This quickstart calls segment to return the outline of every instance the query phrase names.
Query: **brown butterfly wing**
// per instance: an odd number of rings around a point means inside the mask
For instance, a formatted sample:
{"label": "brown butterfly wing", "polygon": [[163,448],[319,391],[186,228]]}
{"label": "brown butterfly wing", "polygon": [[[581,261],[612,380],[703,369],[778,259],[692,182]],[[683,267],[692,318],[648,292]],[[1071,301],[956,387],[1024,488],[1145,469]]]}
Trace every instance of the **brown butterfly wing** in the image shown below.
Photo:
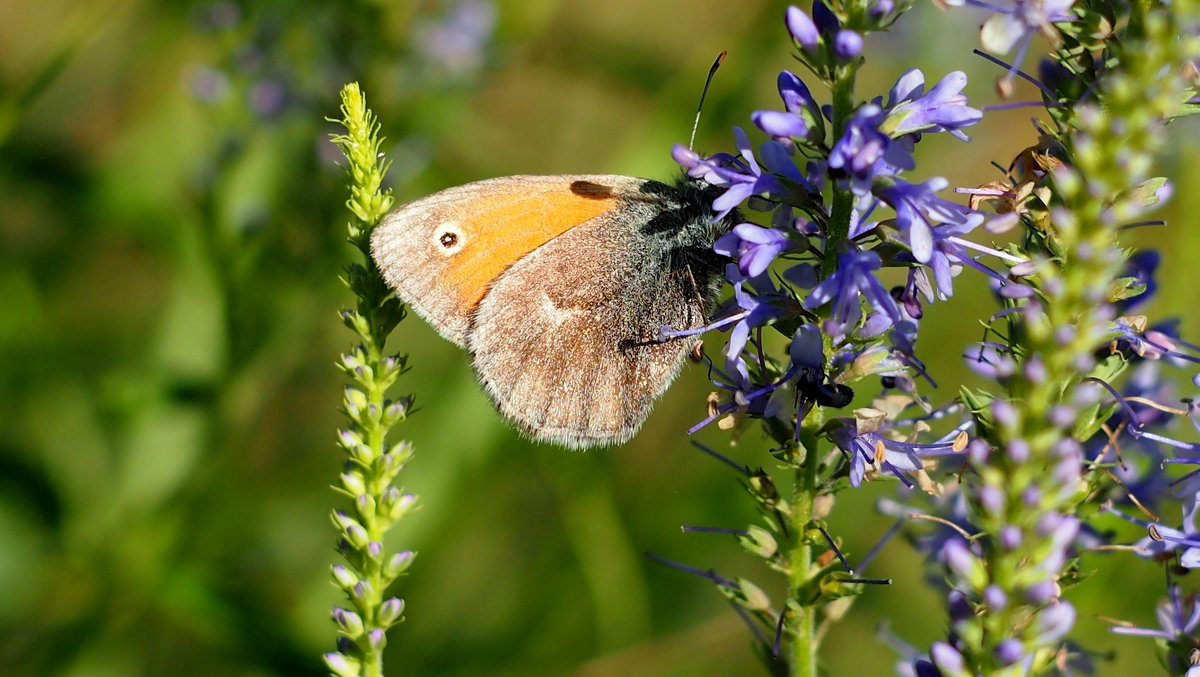
{"label": "brown butterfly wing", "polygon": [[562,234],[525,256],[498,278],[477,307],[467,338],[479,378],[499,409],[534,438],[573,447],[619,444],[635,435],[656,400],[672,382],[692,344],[689,340],[657,341],[661,326],[694,327],[704,323],[704,307],[687,267],[659,242],[638,232],[656,215],[654,202],[626,201],[619,210],[606,212]]}
{"label": "brown butterfly wing", "polygon": [[398,296],[434,327],[442,336],[464,347],[472,313],[487,292],[489,285],[515,262],[566,231],[618,207],[618,195],[634,191],[641,180],[628,177],[600,175],[569,175],[565,176],[511,176],[476,182],[445,190],[403,206],[389,214],[372,234],[372,255],[387,282],[396,290]]}

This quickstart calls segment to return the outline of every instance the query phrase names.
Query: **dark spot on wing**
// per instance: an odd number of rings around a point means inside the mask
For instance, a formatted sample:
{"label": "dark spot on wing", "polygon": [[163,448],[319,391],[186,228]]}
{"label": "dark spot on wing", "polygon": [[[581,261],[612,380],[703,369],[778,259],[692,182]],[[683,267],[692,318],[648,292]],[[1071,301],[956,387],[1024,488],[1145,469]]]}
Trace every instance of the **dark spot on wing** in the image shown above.
{"label": "dark spot on wing", "polygon": [[650,180],[645,180],[638,188],[641,193],[652,196],[657,196],[665,198],[677,198],[679,191],[678,189],[658,181]]}
{"label": "dark spot on wing", "polygon": [[570,186],[570,191],[581,197],[592,199],[607,199],[613,196],[613,187],[586,181],[573,181]]}
{"label": "dark spot on wing", "polygon": [[672,185],[648,179],[639,185],[638,190],[645,202],[654,204],[653,216],[641,225],[640,231],[647,235],[677,235],[688,229],[711,230],[705,225],[711,213],[711,202],[722,191],[685,177],[681,177]]}
{"label": "dark spot on wing", "polygon": [[653,235],[666,233],[673,234],[679,232],[688,219],[686,211],[682,208],[662,209],[642,225],[641,231],[648,235]]}

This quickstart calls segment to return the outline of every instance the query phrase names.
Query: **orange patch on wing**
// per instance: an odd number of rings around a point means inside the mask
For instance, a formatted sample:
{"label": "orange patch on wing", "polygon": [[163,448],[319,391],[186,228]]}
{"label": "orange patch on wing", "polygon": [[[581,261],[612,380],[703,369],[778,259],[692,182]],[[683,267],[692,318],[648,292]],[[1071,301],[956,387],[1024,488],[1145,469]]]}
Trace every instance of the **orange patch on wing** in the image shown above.
{"label": "orange patch on wing", "polygon": [[491,281],[522,257],[564,232],[616,207],[617,199],[610,187],[583,182],[564,183],[562,190],[516,195],[505,193],[474,200],[470,205],[470,213],[459,219],[458,224],[467,240],[463,248],[448,261],[445,281],[455,292],[462,307],[468,311],[474,308],[484,296]]}

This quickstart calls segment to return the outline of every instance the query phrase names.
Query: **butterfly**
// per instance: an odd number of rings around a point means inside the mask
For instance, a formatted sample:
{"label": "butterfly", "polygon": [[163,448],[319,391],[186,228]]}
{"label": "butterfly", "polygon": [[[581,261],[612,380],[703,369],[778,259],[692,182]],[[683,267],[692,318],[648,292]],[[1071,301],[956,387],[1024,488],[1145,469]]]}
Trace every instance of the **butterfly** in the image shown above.
{"label": "butterfly", "polygon": [[402,206],[385,217],[372,234],[372,258],[396,295],[449,341],[469,351],[477,378],[499,411],[533,439],[578,448],[619,444],[632,438],[677,374],[695,341],[664,336],[663,327],[683,330],[703,327],[721,286],[726,258],[713,252],[714,241],[730,228],[733,214],[714,221],[711,202],[719,190],[682,176],[672,184],[618,175],[503,176],[450,188]]}

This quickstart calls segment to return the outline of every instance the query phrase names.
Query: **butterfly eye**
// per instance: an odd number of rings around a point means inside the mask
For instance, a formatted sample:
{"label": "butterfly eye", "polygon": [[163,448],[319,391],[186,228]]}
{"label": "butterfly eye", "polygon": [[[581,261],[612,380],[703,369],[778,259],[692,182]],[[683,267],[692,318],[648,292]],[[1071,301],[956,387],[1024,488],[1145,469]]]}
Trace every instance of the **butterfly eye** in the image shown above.
{"label": "butterfly eye", "polygon": [[465,239],[457,222],[447,222],[439,225],[434,231],[432,239],[436,249],[444,256],[449,256],[458,252],[462,248],[465,243]]}

